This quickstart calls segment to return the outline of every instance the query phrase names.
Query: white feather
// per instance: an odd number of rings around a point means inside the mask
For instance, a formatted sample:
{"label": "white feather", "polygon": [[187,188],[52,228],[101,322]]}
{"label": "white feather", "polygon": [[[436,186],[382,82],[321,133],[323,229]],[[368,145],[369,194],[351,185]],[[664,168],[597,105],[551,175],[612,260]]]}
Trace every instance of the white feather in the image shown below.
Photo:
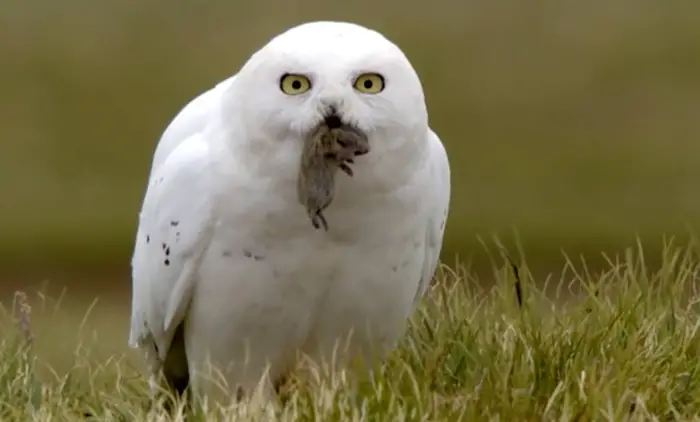
{"label": "white feather", "polygon": [[184,317],[185,307],[189,304],[200,259],[211,238],[213,221],[211,189],[212,179],[209,165],[211,158],[209,145],[200,137],[195,135],[183,141],[173,149],[164,161],[152,172],[141,212],[134,254],[132,259],[133,283],[132,323],[129,343],[133,346],[142,345],[150,339],[159,350],[160,359],[164,359],[174,330]]}
{"label": "white feather", "polygon": [[450,179],[450,167],[445,149],[438,136],[431,130],[428,135],[428,141],[431,146],[432,160],[431,158],[432,173],[429,179],[433,187],[430,191],[432,197],[427,200],[435,206],[428,213],[426,236],[425,259],[420,285],[417,293],[416,300],[420,299],[427,291],[438,265],[449,208],[451,186]]}

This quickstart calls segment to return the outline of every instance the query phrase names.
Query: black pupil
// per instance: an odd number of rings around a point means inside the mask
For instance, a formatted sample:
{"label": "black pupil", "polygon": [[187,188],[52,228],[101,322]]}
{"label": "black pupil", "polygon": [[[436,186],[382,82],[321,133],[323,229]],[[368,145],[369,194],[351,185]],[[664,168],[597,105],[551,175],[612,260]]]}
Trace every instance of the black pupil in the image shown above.
{"label": "black pupil", "polygon": [[302,83],[298,80],[294,80],[292,83],[292,88],[296,90],[301,89],[302,85]]}
{"label": "black pupil", "polygon": [[373,82],[371,80],[367,79],[368,80],[365,80],[363,84],[365,89],[371,89],[373,85]]}

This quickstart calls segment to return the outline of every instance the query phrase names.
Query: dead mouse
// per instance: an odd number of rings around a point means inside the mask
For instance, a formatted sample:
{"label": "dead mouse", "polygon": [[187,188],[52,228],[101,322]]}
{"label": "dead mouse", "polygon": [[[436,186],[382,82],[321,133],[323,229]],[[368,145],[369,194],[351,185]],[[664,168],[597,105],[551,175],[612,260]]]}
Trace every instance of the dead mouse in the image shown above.
{"label": "dead mouse", "polygon": [[369,144],[366,136],[356,129],[347,125],[332,129],[322,124],[314,134],[308,138],[302,154],[297,186],[297,194],[299,202],[304,206],[314,228],[328,230],[328,224],[322,212],[329,206],[333,199],[335,188],[335,175],[338,169],[353,177],[353,172],[349,165],[354,163],[353,157],[369,153]]}

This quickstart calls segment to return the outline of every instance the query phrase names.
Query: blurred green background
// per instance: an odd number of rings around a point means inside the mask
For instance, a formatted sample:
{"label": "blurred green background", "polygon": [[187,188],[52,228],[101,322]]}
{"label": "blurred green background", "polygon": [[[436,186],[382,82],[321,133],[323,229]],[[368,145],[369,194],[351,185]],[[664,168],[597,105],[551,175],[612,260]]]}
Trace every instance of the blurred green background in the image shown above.
{"label": "blurred green background", "polygon": [[533,265],[551,269],[561,265],[561,250],[591,253],[625,247],[639,234],[651,249],[661,247],[661,234],[683,234],[700,221],[700,49],[700,3],[688,1],[540,0],[422,1],[410,0],[334,2],[315,0],[253,2],[146,0],[0,0],[0,278],[5,292],[49,280],[56,285],[69,284],[69,294],[98,293],[122,304],[130,294],[129,261],[139,208],[155,143],[171,118],[190,99],[236,71],[246,58],[274,35],[301,22],[318,19],[351,20],[378,29],[402,47],[419,72],[425,87],[432,125],[445,142],[452,163],[453,193],[444,258],[449,264],[457,253],[464,260],[480,249],[476,236],[511,238],[516,230]]}

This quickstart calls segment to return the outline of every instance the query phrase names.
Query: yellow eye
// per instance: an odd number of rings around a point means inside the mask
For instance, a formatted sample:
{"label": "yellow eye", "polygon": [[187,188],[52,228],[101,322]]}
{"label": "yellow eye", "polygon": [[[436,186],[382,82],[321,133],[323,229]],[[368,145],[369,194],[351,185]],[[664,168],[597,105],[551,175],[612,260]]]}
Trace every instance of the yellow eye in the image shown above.
{"label": "yellow eye", "polygon": [[311,88],[311,84],[309,80],[306,76],[299,74],[284,74],[280,80],[280,88],[285,94],[292,95],[298,95],[307,92]]}
{"label": "yellow eye", "polygon": [[376,73],[367,73],[361,75],[357,77],[354,83],[354,87],[357,91],[368,94],[376,94],[383,91],[385,85],[384,78],[380,75]]}

